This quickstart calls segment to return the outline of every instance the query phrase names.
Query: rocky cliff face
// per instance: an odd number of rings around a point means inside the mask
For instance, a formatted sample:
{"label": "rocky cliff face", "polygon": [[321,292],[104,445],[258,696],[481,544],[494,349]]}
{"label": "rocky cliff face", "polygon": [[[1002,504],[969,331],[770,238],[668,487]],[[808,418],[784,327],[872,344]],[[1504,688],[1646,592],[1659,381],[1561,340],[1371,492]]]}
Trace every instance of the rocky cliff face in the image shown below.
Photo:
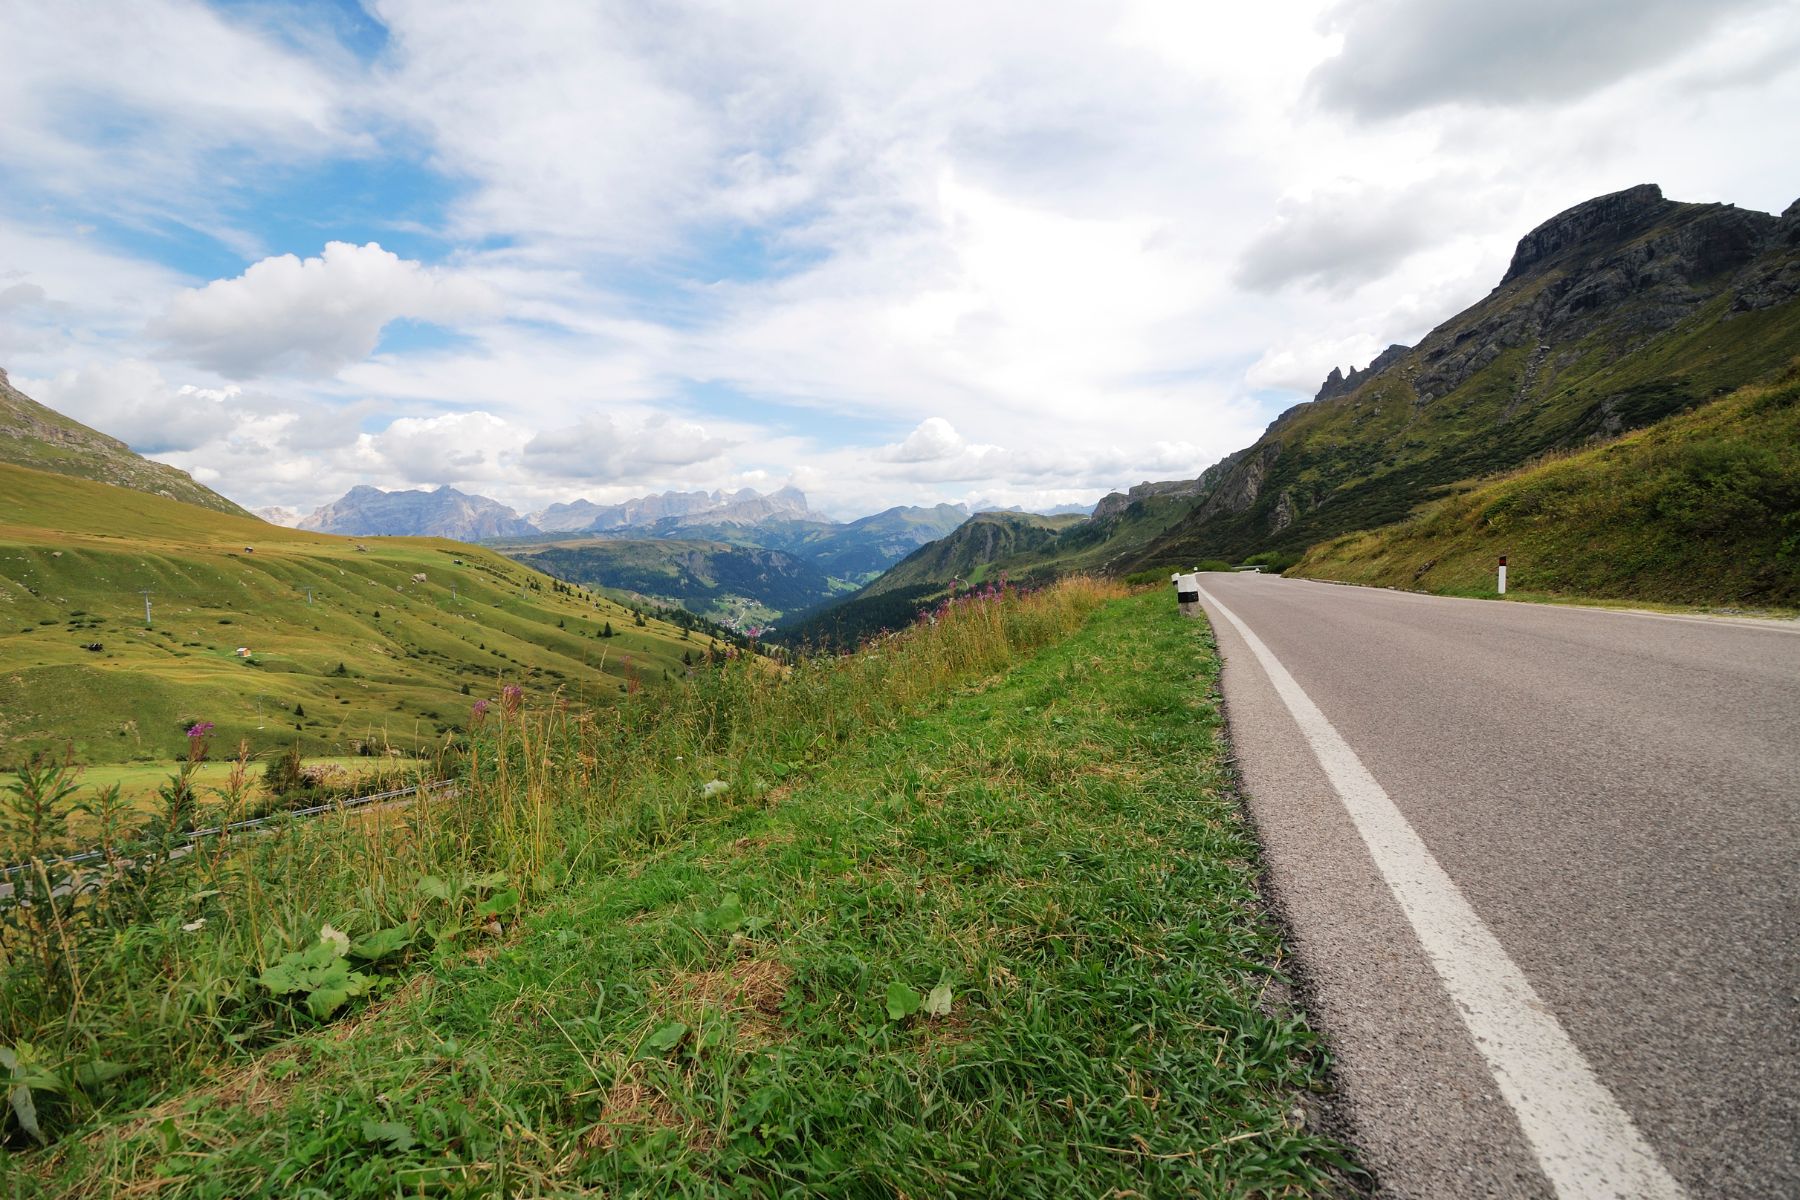
{"label": "rocky cliff face", "polygon": [[487,497],[464,494],[446,485],[432,491],[417,490],[386,492],[364,485],[352,489],[336,502],[323,506],[297,525],[300,529],[354,536],[433,536],[465,541],[533,535],[537,529],[511,509]]}
{"label": "rocky cliff face", "polygon": [[1391,346],[1361,371],[1332,371],[1313,399],[1278,416],[1257,443],[1218,465],[1194,489],[1203,499],[1179,525],[1130,562],[1221,556],[1307,541],[1398,519],[1442,484],[1510,468],[1544,452],[1623,432],[1784,367],[1800,349],[1800,201],[1778,217],[1725,205],[1670,202],[1655,185],[1643,185],[1578,204],[1523,235],[1501,284],[1486,298],[1437,327],[1415,347]]}
{"label": "rocky cliff face", "polygon": [[1124,493],[1110,493],[1097,503],[1091,513],[1091,519],[1104,520],[1121,514],[1134,503],[1156,496],[1166,496],[1175,497],[1198,494],[1203,488],[1204,476],[1196,479],[1155,482],[1146,481],[1130,488]]}
{"label": "rocky cliff face", "polygon": [[251,515],[242,508],[173,467],[137,456],[125,443],[79,423],[39,403],[12,386],[6,372],[0,368],[0,462],[101,482],[240,516]]}

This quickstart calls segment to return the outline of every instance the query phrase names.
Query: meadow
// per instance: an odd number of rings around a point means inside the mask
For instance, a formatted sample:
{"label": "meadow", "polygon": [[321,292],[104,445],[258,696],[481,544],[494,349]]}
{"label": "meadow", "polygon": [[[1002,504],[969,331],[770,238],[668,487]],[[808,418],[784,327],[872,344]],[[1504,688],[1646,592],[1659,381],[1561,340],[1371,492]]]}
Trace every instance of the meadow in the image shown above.
{"label": "meadow", "polygon": [[213,724],[215,745],[269,756],[297,745],[307,757],[433,753],[467,725],[471,704],[510,683],[563,690],[573,698],[612,696],[677,673],[720,642],[708,632],[682,629],[479,548],[427,538],[348,538],[306,533],[96,483],[0,464],[0,768],[47,757],[89,764],[143,763],[167,767],[186,757],[186,731],[199,721]]}
{"label": "meadow", "polygon": [[[1327,1063],[1282,974],[1282,946],[1256,892],[1256,847],[1236,805],[1216,695],[1217,660],[1203,625],[1176,618],[1164,595],[1074,579],[1030,595],[999,592],[942,607],[926,622],[847,654],[774,671],[750,656],[602,707],[512,687],[481,713],[456,767],[457,794],[361,817],[286,824],[171,865],[143,852],[85,896],[43,902],[0,912],[5,957],[0,1032],[16,1096],[27,1090],[41,1147],[14,1110],[3,1164],[20,1195],[466,1194],[773,1195],[793,1194],[1330,1194],[1356,1168],[1316,1124]],[[54,773],[26,772],[14,788],[11,817],[52,824],[70,802]]]}

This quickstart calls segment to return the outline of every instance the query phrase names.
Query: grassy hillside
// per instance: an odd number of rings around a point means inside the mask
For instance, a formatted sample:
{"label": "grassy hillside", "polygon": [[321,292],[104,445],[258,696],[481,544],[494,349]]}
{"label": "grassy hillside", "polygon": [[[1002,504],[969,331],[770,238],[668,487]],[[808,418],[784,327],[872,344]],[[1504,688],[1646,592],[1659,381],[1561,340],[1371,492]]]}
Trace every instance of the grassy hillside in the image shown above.
{"label": "grassy hillside", "polygon": [[124,443],[47,408],[11,386],[5,372],[0,369],[0,462],[124,487],[239,516],[250,518],[251,514],[234,503],[198,483],[179,469],[139,457]]}
{"label": "grassy hillside", "polygon": [[1058,533],[1084,520],[1076,515],[1049,517],[1028,513],[1000,511],[977,513],[950,534],[918,548],[857,594],[866,597],[932,583],[943,584],[959,578],[966,585],[977,585],[999,575],[999,565],[1014,557],[1034,551],[1053,543]]}
{"label": "grassy hillside", "polygon": [[683,540],[589,537],[551,541],[490,543],[511,558],[563,580],[640,595],[658,603],[680,606],[702,617],[740,629],[771,624],[783,613],[813,606],[835,593],[832,581],[810,563],[782,551],[703,540]]}
{"label": "grassy hillside", "polygon": [[1747,388],[1609,443],[1459,489],[1396,525],[1333,539],[1312,548],[1290,574],[1462,595],[1493,595],[1497,555],[1509,555],[1509,594],[1627,599],[1692,604],[1743,604],[1800,607],[1800,374],[1793,369],[1779,385]]}
{"label": "grassy hillside", "polygon": [[948,535],[921,546],[856,593],[840,601],[832,601],[783,624],[777,636],[791,644],[854,645],[859,639],[884,630],[903,628],[915,619],[921,609],[947,593],[954,581],[971,588],[1004,577],[1009,563],[1028,561],[1045,577],[1041,555],[1056,542],[1059,533],[1083,521],[1077,514],[1052,517],[1035,514],[999,511],[975,514]]}
{"label": "grassy hillside", "polygon": [[[67,748],[83,763],[165,760],[186,750],[185,729],[197,721],[213,722],[215,746],[234,746],[241,737],[259,751],[299,743],[307,754],[352,754],[360,742],[423,750],[466,722],[473,699],[494,695],[504,681],[587,696],[615,695],[635,678],[655,680],[701,644],[658,622],[637,626],[629,610],[478,548],[432,539],[352,539],[297,531],[84,480],[0,464],[0,765]],[[153,625],[145,628],[142,589],[152,589]],[[610,621],[617,637],[595,636]]]}
{"label": "grassy hillside", "polygon": [[784,677],[732,667],[592,722],[544,710],[487,725],[459,793],[402,826],[301,825],[163,881],[162,897],[182,916],[92,928],[109,892],[73,915],[83,956],[81,1022],[67,1020],[70,955],[39,936],[4,943],[19,956],[0,990],[0,1042],[29,1042],[33,1070],[80,1082],[38,1095],[47,1148],[13,1130],[0,1162],[22,1196],[459,1195],[745,1196],[1302,1196],[1347,1194],[1345,1152],[1317,1130],[1326,1058],[1281,980],[1284,950],[1257,894],[1256,846],[1234,799],[1206,631],[1172,613],[1160,591],[1123,599],[1074,580],[1035,596],[967,605],[868,654],[806,664]]}

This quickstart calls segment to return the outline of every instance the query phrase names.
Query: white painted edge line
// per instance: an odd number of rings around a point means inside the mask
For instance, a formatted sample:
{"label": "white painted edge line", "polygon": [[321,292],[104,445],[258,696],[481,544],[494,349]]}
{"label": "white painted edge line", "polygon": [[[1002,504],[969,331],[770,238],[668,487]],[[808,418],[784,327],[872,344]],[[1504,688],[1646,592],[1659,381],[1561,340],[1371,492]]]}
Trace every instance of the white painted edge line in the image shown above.
{"label": "white painted edge line", "polygon": [[1240,618],[1202,587],[1201,595],[1243,638],[1295,720],[1369,850],[1377,868],[1403,910],[1557,1195],[1565,1200],[1681,1200],[1685,1194],[1538,994],[1359,757],[1274,655]]}
{"label": "white painted edge line", "polygon": [[1707,613],[1669,613],[1637,608],[1616,608],[1557,601],[1524,601],[1451,596],[1379,585],[1363,584],[1337,580],[1295,576],[1293,582],[1357,589],[1370,592],[1381,592],[1400,598],[1473,605],[1507,604],[1515,612],[1566,612],[1613,616],[1621,616],[1687,623],[1720,628],[1756,629],[1789,634],[1800,634],[1800,618],[1757,617]]}

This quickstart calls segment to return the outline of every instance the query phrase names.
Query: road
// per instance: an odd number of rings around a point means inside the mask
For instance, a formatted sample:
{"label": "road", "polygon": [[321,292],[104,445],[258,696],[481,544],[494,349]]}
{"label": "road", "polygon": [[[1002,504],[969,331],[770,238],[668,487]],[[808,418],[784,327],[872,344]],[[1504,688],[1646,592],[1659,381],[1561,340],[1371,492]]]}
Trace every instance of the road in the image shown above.
{"label": "road", "polygon": [[1341,1116],[1388,1197],[1800,1197],[1800,625],[1439,598],[1254,575],[1205,574],[1199,581],[1225,660],[1223,688],[1246,793],[1313,1012],[1335,1059]]}

